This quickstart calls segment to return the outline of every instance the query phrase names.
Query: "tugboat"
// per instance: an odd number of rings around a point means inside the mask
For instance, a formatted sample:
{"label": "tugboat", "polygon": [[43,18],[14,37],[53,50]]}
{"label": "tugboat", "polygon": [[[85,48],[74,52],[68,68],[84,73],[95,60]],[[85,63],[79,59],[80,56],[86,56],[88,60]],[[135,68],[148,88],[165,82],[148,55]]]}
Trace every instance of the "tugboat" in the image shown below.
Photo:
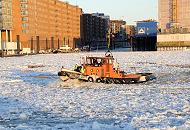
{"label": "tugboat", "polygon": [[76,65],[74,70],[71,70],[63,68],[61,70],[58,74],[63,81],[66,81],[70,79],[76,79],[85,81],[90,82],[102,83],[113,84],[111,83],[118,84],[122,84],[139,83],[146,82],[155,78],[152,73],[127,73],[123,71],[120,70],[119,65],[114,59],[112,54],[109,50],[105,55],[104,57],[88,57],[90,56],[84,57],[82,59],[82,64],[80,65]]}

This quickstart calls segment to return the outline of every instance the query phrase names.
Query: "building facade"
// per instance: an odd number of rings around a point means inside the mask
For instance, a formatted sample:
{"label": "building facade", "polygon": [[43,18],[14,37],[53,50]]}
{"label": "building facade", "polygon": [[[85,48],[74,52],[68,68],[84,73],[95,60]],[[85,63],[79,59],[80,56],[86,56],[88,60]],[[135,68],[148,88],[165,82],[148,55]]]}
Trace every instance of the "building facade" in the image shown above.
{"label": "building facade", "polygon": [[190,31],[190,0],[159,0],[159,27],[161,30],[157,37],[157,49],[162,51],[167,50],[185,50],[190,49],[190,41],[189,37]]}
{"label": "building facade", "polygon": [[190,0],[159,0],[159,24],[161,29],[167,29],[172,27],[179,28],[184,28],[189,30],[190,28]]}
{"label": "building facade", "polygon": [[136,30],[136,36],[156,36],[157,34],[157,22],[153,20],[146,20],[142,21],[137,21]]}
{"label": "building facade", "polygon": [[73,48],[75,48],[75,44],[80,38],[80,17],[82,13],[82,9],[77,6],[70,5],[69,3],[58,1],[60,0],[1,0],[0,5],[2,8],[0,16],[1,21],[0,25],[1,35],[1,42],[4,43],[12,42],[14,43],[19,41],[21,49],[24,48],[31,48],[32,51],[35,51],[51,49],[56,49],[64,44],[68,45]]}
{"label": "building facade", "polygon": [[136,41],[133,45],[133,50],[138,51],[156,51],[157,47],[156,49],[157,35],[157,22],[153,20],[145,20],[143,21],[137,21],[136,30],[136,32],[135,37]]}
{"label": "building facade", "polygon": [[[1,38],[2,39],[6,40],[3,42],[8,42],[12,41],[12,37],[13,21],[12,23],[13,19],[12,17],[13,13],[12,7],[13,5],[12,0],[3,0],[5,1],[0,1],[0,43],[2,42]],[[4,46],[5,45],[0,45],[1,46],[0,48],[3,48]]]}
{"label": "building facade", "polygon": [[83,46],[88,46],[86,45],[93,47],[98,46],[96,45],[102,44],[100,45],[106,44],[107,40],[107,35],[109,27],[109,19],[106,15],[106,17],[103,15],[100,16],[96,14],[83,14],[82,17],[82,22],[81,20],[82,26],[81,24],[83,32],[82,34],[82,38]]}
{"label": "building facade", "polygon": [[126,25],[125,27],[125,31],[128,36],[134,36],[135,34],[135,26],[133,25]]}
{"label": "building facade", "polygon": [[190,33],[185,33],[187,34],[161,34],[157,36],[157,47],[159,51],[168,51],[183,50],[190,50]]}
{"label": "building facade", "polygon": [[122,31],[123,27],[125,27],[126,22],[122,20],[111,20],[110,25],[112,32],[112,33],[116,34]]}
{"label": "building facade", "polygon": [[126,21],[120,20],[111,20],[110,25],[111,32],[113,35],[113,40],[118,41],[122,41],[126,39],[127,38],[126,31],[126,27],[125,29],[126,25]]}

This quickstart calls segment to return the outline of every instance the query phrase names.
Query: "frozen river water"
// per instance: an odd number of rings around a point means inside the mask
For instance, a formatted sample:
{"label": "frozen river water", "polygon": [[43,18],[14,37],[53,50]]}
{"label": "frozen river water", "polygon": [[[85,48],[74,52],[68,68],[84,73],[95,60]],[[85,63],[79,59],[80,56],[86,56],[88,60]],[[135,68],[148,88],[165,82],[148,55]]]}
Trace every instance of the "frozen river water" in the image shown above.
{"label": "frozen river water", "polygon": [[[180,51],[176,52],[114,52],[113,54],[119,63],[122,69],[128,72],[153,72],[158,79],[146,83],[122,85],[104,84],[80,83],[76,81],[70,81],[65,83],[61,82],[57,76],[57,72],[60,70],[61,66],[72,68],[76,63],[80,63],[80,58],[87,55],[93,55],[100,56],[105,54],[103,52],[95,53],[57,54],[39,55],[19,57],[4,58],[0,58],[0,130],[42,130],[40,129],[49,130],[59,129],[68,130],[136,130],[140,129],[144,130],[153,129],[159,129],[163,130],[168,129],[190,130],[190,51]],[[40,66],[37,68],[31,66],[33,66]]]}

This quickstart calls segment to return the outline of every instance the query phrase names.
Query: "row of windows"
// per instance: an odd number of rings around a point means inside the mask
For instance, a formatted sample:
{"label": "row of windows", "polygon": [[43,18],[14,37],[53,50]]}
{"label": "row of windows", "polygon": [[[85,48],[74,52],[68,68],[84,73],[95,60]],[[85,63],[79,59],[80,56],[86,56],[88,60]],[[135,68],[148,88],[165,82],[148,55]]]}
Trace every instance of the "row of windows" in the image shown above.
{"label": "row of windows", "polygon": [[26,21],[28,21],[28,17],[22,17],[22,21],[28,22]]}
{"label": "row of windows", "polygon": [[24,9],[28,9],[28,4],[21,4],[21,9],[23,10]]}
{"label": "row of windows", "polygon": [[13,7],[12,6],[12,2],[11,1],[7,2],[9,1],[1,1],[0,3],[0,7],[9,8]]}
{"label": "row of windows", "polygon": [[22,23],[23,21],[22,26],[22,33],[26,33],[25,34],[29,33],[29,29],[28,31],[29,26],[28,23],[24,23],[24,22],[28,22],[28,17],[26,17],[28,14],[28,3],[27,5],[28,1],[29,0],[20,0],[21,4],[20,3],[21,9],[21,16],[25,16],[23,17],[22,18]]}
{"label": "row of windows", "polygon": [[28,30],[24,30],[26,29],[22,30],[22,33],[28,33],[30,31]]}
{"label": "row of windows", "polygon": [[22,28],[28,28],[29,25],[27,23],[23,23],[22,26]]}
{"label": "row of windows", "polygon": [[2,15],[1,18],[2,21],[8,22],[12,22],[12,17],[8,15]]}
{"label": "row of windows", "polygon": [[12,23],[9,23],[8,22],[0,24],[4,27],[2,28],[8,28],[8,29],[12,28]]}
{"label": "row of windows", "polygon": [[23,10],[22,12],[21,10],[21,15],[24,16],[28,15],[28,11],[27,10]]}
{"label": "row of windows", "polygon": [[1,8],[0,9],[0,14],[12,15],[12,10],[11,9]]}
{"label": "row of windows", "polygon": [[27,0],[20,0],[21,3],[27,3],[29,1]]}

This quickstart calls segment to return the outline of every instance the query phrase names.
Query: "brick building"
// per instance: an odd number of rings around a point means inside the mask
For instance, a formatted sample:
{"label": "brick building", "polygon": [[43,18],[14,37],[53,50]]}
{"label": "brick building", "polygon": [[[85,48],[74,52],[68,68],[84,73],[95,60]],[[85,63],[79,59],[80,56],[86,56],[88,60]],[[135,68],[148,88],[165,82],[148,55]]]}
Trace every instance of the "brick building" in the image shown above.
{"label": "brick building", "polygon": [[0,39],[2,44],[12,43],[16,42],[20,44],[17,47],[21,46],[21,48],[31,48],[32,51],[37,52],[40,50],[56,49],[64,44],[66,44],[75,49],[76,42],[80,39],[80,18],[82,13],[82,9],[77,6],[71,5],[65,2],[62,2],[58,0],[2,0],[0,3],[1,10],[0,11],[0,25],[1,37]]}
{"label": "brick building", "polygon": [[111,26],[112,33],[116,34],[120,32],[120,30],[121,32],[123,28],[121,27],[124,27],[126,23],[125,21],[121,20],[111,20],[110,24],[111,22],[110,28]]}
{"label": "brick building", "polygon": [[135,26],[133,25],[126,25],[125,27],[125,31],[128,36],[134,36],[135,34]]}
{"label": "brick building", "polygon": [[126,25],[126,21],[120,20],[112,20],[111,19],[110,24],[111,31],[114,36],[115,40],[122,40],[126,39],[126,31],[125,27]]}

